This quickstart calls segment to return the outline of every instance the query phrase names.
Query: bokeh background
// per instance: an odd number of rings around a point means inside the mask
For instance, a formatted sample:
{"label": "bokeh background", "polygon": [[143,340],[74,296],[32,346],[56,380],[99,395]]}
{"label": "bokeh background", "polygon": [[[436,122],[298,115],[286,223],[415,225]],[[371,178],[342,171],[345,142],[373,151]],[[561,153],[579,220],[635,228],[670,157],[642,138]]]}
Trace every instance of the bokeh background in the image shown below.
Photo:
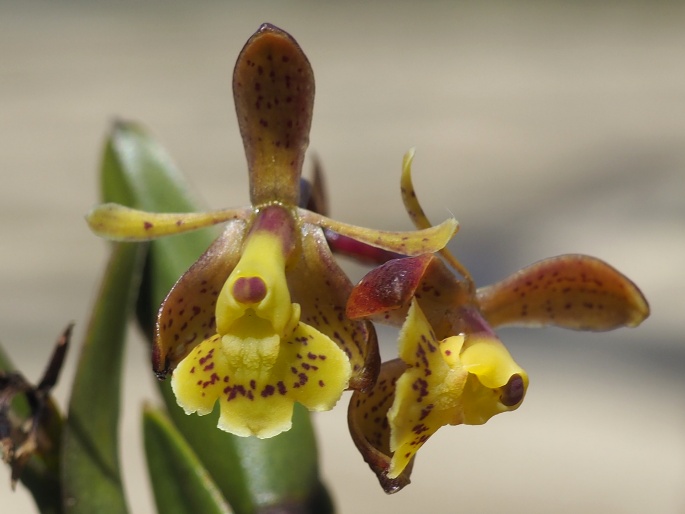
{"label": "bokeh background", "polygon": [[[588,253],[607,260],[634,280],[649,298],[653,314],[640,328],[601,334],[511,328],[500,334],[532,379],[527,399],[517,412],[497,417],[484,426],[443,428],[419,453],[410,487],[391,497],[384,494],[352,444],[345,425],[346,396],[335,411],[317,415],[323,470],[341,512],[675,513],[685,512],[685,299],[685,4],[681,2],[391,2],[385,3],[253,2],[0,2],[0,342],[30,379],[39,377],[54,340],[69,320],[77,322],[75,345],[56,395],[64,405],[89,309],[107,255],[107,245],[89,233],[82,216],[96,203],[98,163],[105,133],[114,116],[140,120],[156,134],[190,178],[198,196],[214,207],[246,204],[245,162],[233,110],[230,84],[233,63],[244,42],[264,20],[290,31],[308,54],[317,78],[317,96],[310,148],[325,164],[334,216],[347,222],[389,229],[410,228],[398,195],[401,154],[416,145],[414,173],[417,190],[434,222],[454,212],[463,227],[451,246],[481,285],[494,281],[540,258],[570,252]],[[133,513],[153,512],[139,437],[141,404],[156,397],[143,345],[134,330],[127,352],[122,460]],[[13,494],[6,469],[0,470],[0,511],[11,513],[34,512],[32,502],[21,486]],[[388,359],[395,354],[394,331],[383,331],[383,353]],[[349,265],[357,279],[364,270]]]}

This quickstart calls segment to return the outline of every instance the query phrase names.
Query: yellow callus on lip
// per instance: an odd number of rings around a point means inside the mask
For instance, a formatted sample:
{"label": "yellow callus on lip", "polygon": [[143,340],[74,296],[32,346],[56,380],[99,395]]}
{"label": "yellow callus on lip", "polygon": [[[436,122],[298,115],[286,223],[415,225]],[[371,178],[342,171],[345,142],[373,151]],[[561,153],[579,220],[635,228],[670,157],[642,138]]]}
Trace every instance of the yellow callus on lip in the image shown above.
{"label": "yellow callus on lip", "polygon": [[250,235],[245,245],[241,258],[220,292],[216,308],[216,317],[217,331],[221,336],[237,331],[253,332],[257,334],[264,334],[270,330],[279,335],[292,330],[299,321],[299,305],[291,303],[290,295],[285,276],[286,257],[284,253],[282,240],[275,234],[267,231],[259,231]]}

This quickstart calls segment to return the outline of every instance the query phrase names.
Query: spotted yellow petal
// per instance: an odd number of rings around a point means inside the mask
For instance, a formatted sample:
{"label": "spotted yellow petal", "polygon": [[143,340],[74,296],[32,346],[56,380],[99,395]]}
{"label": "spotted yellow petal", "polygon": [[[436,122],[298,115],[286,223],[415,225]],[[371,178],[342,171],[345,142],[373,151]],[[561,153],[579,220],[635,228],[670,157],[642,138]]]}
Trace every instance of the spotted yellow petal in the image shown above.
{"label": "spotted yellow petal", "polygon": [[579,330],[609,330],[624,326],[634,327],[640,324],[649,314],[649,306],[644,296],[635,284],[615,269],[599,259],[583,255],[563,255],[541,261],[521,270],[500,282],[478,290],[477,295],[483,314],[492,326],[511,325],[526,325],[530,326],[553,325]]}
{"label": "spotted yellow petal", "polygon": [[303,220],[333,231],[369,245],[407,256],[416,256],[426,253],[436,252],[443,248],[458,231],[458,222],[453,218],[449,218],[439,225],[416,231],[382,231],[346,224],[300,208],[300,215]]}
{"label": "spotted yellow petal", "polygon": [[98,235],[112,240],[133,242],[150,240],[165,236],[183,233],[247,216],[248,210],[244,209],[232,209],[201,213],[152,213],[135,209],[112,203],[106,203],[96,207],[85,217],[92,231]]}
{"label": "spotted yellow petal", "polygon": [[[220,403],[220,415],[218,427],[235,435],[244,437],[254,435],[262,438],[271,437],[290,428],[293,406],[293,400],[285,396],[283,382],[278,380],[272,381],[273,365],[269,373],[261,374],[251,366],[236,368],[234,360],[241,364],[240,357],[230,352],[218,334],[198,345],[176,368],[172,377],[172,387],[178,403],[189,414],[205,415],[212,411],[216,402]],[[260,342],[273,354],[274,349],[278,354],[278,338],[274,347],[272,338]]]}
{"label": "spotted yellow petal", "polygon": [[272,437],[290,428],[294,401],[298,401],[311,410],[326,410],[333,407],[348,384],[350,376],[350,366],[345,355],[332,340],[301,322],[287,338],[281,339],[271,334],[251,332],[249,336],[238,337],[234,334],[223,336],[216,335],[202,342],[177,366],[172,379],[172,386],[178,402],[187,413],[207,414],[213,410],[215,402],[219,400],[221,412],[218,427],[239,436]]}
{"label": "spotted yellow petal", "polygon": [[289,34],[272,25],[265,24],[247,41],[239,56],[233,73],[233,90],[237,116],[246,154],[250,176],[250,192],[252,204],[258,206],[275,200],[287,205],[298,205],[299,181],[305,151],[308,144],[314,97],[314,76],[309,62],[297,43]]}
{"label": "spotted yellow petal", "polygon": [[345,315],[345,308],[352,286],[348,277],[344,274],[331,254],[322,230],[316,226],[305,223],[301,227],[302,241],[301,254],[287,274],[289,288],[294,302],[300,304],[302,313],[302,321],[314,327],[336,342],[349,358],[352,366],[352,378],[349,386],[354,389],[364,389],[374,383],[377,376],[380,360],[375,331],[369,322],[349,320]]}
{"label": "spotted yellow petal", "polygon": [[344,390],[348,387],[352,374],[350,362],[346,355],[334,341],[314,328],[304,323],[300,323],[292,335],[284,340],[281,347],[282,357],[278,363],[283,365],[282,371],[286,386],[291,392],[291,397],[302,404],[310,410],[319,411],[331,409],[336,403]]}
{"label": "spotted yellow petal", "polygon": [[442,355],[444,351],[448,356],[456,352],[457,356],[465,336],[454,336],[446,340],[446,348],[442,348],[415,299],[409,310],[407,319],[400,333],[400,357],[408,365],[407,369],[397,381],[395,399],[388,413],[388,420],[391,428],[390,441],[390,449],[393,453],[388,476],[394,478],[400,474],[421,446],[441,427],[447,424],[457,424],[462,421],[461,398],[467,376],[466,372],[458,360],[451,360],[451,367]]}
{"label": "spotted yellow petal", "polygon": [[171,371],[200,342],[216,334],[216,321],[215,312],[217,299],[223,286],[239,259],[246,224],[242,219],[229,222],[224,231],[207,250],[175,284],[163,302],[158,314],[153,352],[153,369],[161,378]]}
{"label": "spotted yellow petal", "polygon": [[226,373],[227,365],[227,360],[222,350],[221,338],[217,333],[209,338],[198,343],[187,356],[174,370],[171,383],[177,401],[187,414],[194,413],[205,415],[211,413],[218,398],[227,385],[229,378]]}

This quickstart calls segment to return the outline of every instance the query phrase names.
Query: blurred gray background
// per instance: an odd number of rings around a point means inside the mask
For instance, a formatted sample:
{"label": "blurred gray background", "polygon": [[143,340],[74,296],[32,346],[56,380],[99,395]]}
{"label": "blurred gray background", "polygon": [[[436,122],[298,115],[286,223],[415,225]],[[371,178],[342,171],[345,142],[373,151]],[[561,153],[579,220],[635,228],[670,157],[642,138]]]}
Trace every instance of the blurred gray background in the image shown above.
{"label": "blurred gray background", "polygon": [[[653,315],[639,328],[595,335],[554,330],[503,330],[501,336],[532,379],[527,399],[517,412],[497,417],[483,427],[452,427],[441,430],[419,453],[410,487],[387,498],[354,448],[345,424],[347,396],[334,411],[317,415],[323,472],[342,512],[597,513],[685,513],[685,337],[683,333],[685,271],[685,4],[681,2],[425,2],[361,3],[276,2],[114,3],[4,1],[0,3],[0,340],[20,368],[34,381],[40,374],[55,339],[68,321],[77,322],[75,342],[79,344],[106,257],[106,244],[89,233],[82,216],[97,202],[97,175],[103,135],[114,116],[140,120],[156,134],[191,180],[197,194],[215,208],[247,203],[245,161],[233,109],[230,83],[234,61],[243,44],[261,22],[269,21],[291,32],[311,59],[317,80],[317,96],[310,148],[325,164],[334,216],[347,222],[387,229],[411,228],[398,196],[401,155],[410,147],[417,146],[414,175],[418,193],[434,222],[454,212],[463,227],[451,246],[480,284],[488,284],[540,258],[568,252],[588,253],[607,260],[639,284],[650,302]],[[143,346],[133,330],[127,354],[122,460],[133,513],[153,512],[141,450],[139,414],[143,400],[154,399],[153,378]],[[32,502],[21,486],[12,494],[5,468],[0,471],[1,512],[34,512]],[[78,352],[76,344],[56,394],[64,405]],[[394,356],[395,332],[382,331],[384,356]],[[364,269],[349,265],[353,277],[359,278]]]}

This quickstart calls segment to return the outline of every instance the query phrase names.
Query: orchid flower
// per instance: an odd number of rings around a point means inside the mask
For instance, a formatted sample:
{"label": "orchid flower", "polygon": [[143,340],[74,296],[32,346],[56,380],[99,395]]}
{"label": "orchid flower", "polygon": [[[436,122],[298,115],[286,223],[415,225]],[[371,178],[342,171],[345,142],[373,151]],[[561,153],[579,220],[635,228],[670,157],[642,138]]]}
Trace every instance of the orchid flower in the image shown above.
{"label": "orchid flower", "polygon": [[271,437],[290,428],[294,401],[312,410],[330,410],[346,388],[365,389],[374,384],[380,363],[374,329],[369,322],[348,320],[344,310],[352,285],[332,257],[322,229],[333,231],[370,245],[412,256],[440,250],[458,230],[456,220],[448,219],[441,225],[412,232],[385,232],[348,225],[299,207],[301,169],[308,141],[314,97],[314,76],[307,58],[291,35],[266,23],[247,41],[238,58],[233,75],[234,100],[249,171],[251,206],[205,213],[149,213],[114,204],[99,205],[88,216],[88,223],[96,234],[119,241],[142,241],[226,222],[224,232],[177,282],[159,309],[153,353],[153,369],[161,379],[172,371],[172,387],[180,406],[188,413],[207,414],[220,402],[219,428],[240,436]]}
{"label": "orchid flower", "polygon": [[[637,327],[649,314],[648,304],[638,287],[612,267],[598,259],[582,255],[564,255],[544,260],[521,270],[503,281],[477,290],[469,273],[447,249],[440,249],[441,258],[433,254],[389,260],[366,275],[351,293],[346,312],[350,318],[400,325],[399,358],[382,364],[378,381],[372,389],[353,393],[348,412],[348,420],[353,440],[387,493],[396,492],[408,484],[415,456],[420,447],[442,426],[462,424],[475,425],[484,423],[496,414],[517,409],[523,400],[528,386],[528,375],[513,359],[492,328],[515,324],[532,326],[553,325],[580,330],[609,330],[623,326]],[[406,209],[417,227],[424,229],[431,226],[417,199],[411,179],[412,150],[403,159],[402,194]]]}

